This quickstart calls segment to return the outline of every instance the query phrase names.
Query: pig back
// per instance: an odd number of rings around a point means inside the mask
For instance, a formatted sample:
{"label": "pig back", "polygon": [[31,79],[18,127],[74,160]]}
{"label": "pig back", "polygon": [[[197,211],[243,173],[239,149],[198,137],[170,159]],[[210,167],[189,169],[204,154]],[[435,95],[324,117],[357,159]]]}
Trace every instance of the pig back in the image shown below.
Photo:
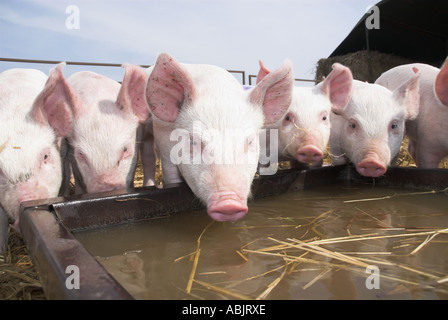
{"label": "pig back", "polygon": [[43,72],[33,69],[17,69],[10,69],[0,73],[0,106],[1,120],[4,120],[16,118],[24,118],[27,113],[31,110],[34,100],[42,90],[44,88],[47,77]]}

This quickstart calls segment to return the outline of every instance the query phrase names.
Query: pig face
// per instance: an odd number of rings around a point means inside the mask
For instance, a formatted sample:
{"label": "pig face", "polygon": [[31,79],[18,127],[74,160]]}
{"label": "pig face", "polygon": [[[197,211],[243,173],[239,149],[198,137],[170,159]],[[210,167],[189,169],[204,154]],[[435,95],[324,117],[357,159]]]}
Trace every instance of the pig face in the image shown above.
{"label": "pig face", "polygon": [[418,77],[417,75],[393,92],[376,84],[371,84],[354,81],[352,97],[349,103],[345,109],[335,111],[339,113],[332,118],[332,128],[330,144],[332,157],[335,163],[340,163],[340,159],[344,156],[354,163],[358,172],[363,176],[377,177],[384,174],[392,159],[398,155],[404,133],[405,119],[415,118],[418,113]]}
{"label": "pig face", "polygon": [[156,142],[161,154],[164,179],[165,184],[176,180],[165,180],[165,175],[176,166],[196,196],[206,204],[208,213],[215,221],[238,220],[247,213],[247,199],[250,193],[251,184],[257,167],[259,151],[258,134],[264,123],[272,123],[278,120],[285,112],[291,100],[292,81],[292,71],[289,62],[274,72],[249,91],[245,91],[236,79],[226,71],[214,66],[180,64],[167,54],[161,54],[158,59],[149,77],[146,94],[148,103],[153,114],[154,134]]}
{"label": "pig face", "polygon": [[418,63],[403,65],[393,68],[382,74],[375,82],[391,90],[395,89],[404,81],[414,76],[415,72],[419,72],[419,78],[420,104],[418,117],[414,120],[406,122],[406,134],[409,139],[408,150],[419,167],[426,168],[437,168],[441,160],[448,155],[448,140],[446,139],[448,132],[448,127],[446,124],[448,120],[448,63],[446,63],[439,69],[430,65]]}
{"label": "pig face", "polygon": [[0,121],[2,129],[0,133],[0,199],[1,205],[6,212],[15,222],[14,226],[18,229],[20,203],[24,201],[56,197],[61,185],[62,171],[58,137],[62,137],[66,132],[61,129],[70,125],[68,121],[60,120],[61,127],[54,126],[54,118],[60,116],[67,120],[57,106],[62,103],[59,99],[60,95],[59,79],[63,63],[51,71],[49,79],[41,71],[22,69],[12,69],[0,74],[0,90],[2,98],[0,102]]}
{"label": "pig face", "polygon": [[316,165],[321,163],[323,155],[323,151],[327,145],[330,133],[330,114],[331,108],[329,100],[324,96],[317,94],[313,94],[313,90],[309,88],[299,88],[295,87],[293,93],[293,97],[291,105],[286,114],[281,121],[278,134],[280,147],[279,151],[294,158],[303,163],[309,163]]}
{"label": "pig face", "polygon": [[[333,71],[318,85],[314,87],[295,87],[293,91],[292,101],[285,116],[280,120],[270,127],[278,129],[279,147],[279,152],[289,156],[303,163],[308,163],[312,165],[321,165],[323,158],[323,154],[329,141],[330,133],[330,113],[333,108],[344,108],[347,104],[350,98],[352,82],[353,78],[350,69],[337,63],[333,65]],[[259,81],[271,72],[260,62],[260,70],[257,79]]]}
{"label": "pig face", "polygon": [[205,111],[211,107],[204,104],[205,109],[201,108],[201,101],[197,101],[198,105],[179,115],[176,125],[177,130],[181,129],[185,133],[182,143],[182,151],[189,152],[188,159],[177,161],[180,172],[194,193],[207,204],[210,216],[218,221],[227,219],[234,220],[241,218],[247,211],[246,201],[249,194],[253,177],[257,167],[259,151],[258,131],[263,124],[263,115],[254,108],[249,108],[243,103],[236,101],[231,102],[238,114],[231,115],[235,119],[224,121],[219,117],[210,117]]}
{"label": "pig face", "polygon": [[0,195],[1,203],[5,210],[16,222],[17,227],[20,204],[23,201],[56,197],[60,188],[62,177],[61,162],[55,136],[50,128],[43,127],[30,121],[21,125],[16,124],[12,129],[12,122],[6,123],[2,122],[2,133],[10,132],[6,135],[2,134],[0,139],[4,141],[0,155]]}
{"label": "pig face", "polygon": [[147,76],[140,68],[130,65],[125,65],[125,75],[121,87],[117,82],[100,75],[90,72],[80,72],[71,76],[68,80],[71,92],[70,99],[73,118],[72,130],[68,136],[73,160],[73,169],[76,179],[76,184],[81,186],[81,191],[91,193],[124,189],[132,185],[137,157],[135,150],[137,126],[148,118],[149,112],[144,96],[144,92]]}

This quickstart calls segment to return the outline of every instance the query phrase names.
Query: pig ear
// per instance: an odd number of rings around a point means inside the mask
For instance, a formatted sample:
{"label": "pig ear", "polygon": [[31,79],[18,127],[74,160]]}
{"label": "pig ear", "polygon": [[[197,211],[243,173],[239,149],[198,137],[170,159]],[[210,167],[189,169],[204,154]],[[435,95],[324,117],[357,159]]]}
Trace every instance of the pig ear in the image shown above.
{"label": "pig ear", "polygon": [[77,98],[67,83],[62,71],[65,64],[64,62],[58,64],[55,68],[51,70],[49,77],[43,89],[34,102],[31,112],[31,117],[38,123],[45,125],[49,124],[53,129],[57,136],[66,136],[70,133],[72,126],[72,106]]}
{"label": "pig ear", "polygon": [[332,111],[336,113],[342,112],[345,108],[350,100],[351,96],[353,77],[350,69],[338,63],[333,64],[331,73],[318,85],[323,93],[329,96],[330,101],[332,105]]}
{"label": "pig ear", "polygon": [[160,54],[152,71],[149,77],[146,89],[146,98],[152,113],[158,118],[164,121],[170,122],[174,122],[177,118],[180,108],[184,105],[190,105],[195,98],[196,92],[193,80],[185,69],[167,53]]}
{"label": "pig ear", "polygon": [[291,62],[287,59],[284,64],[278,69],[268,74],[250,91],[249,98],[251,103],[262,106],[265,119],[265,124],[271,124],[276,122],[282,117],[289,107],[292,98],[293,82],[294,82]]}
{"label": "pig ear", "polygon": [[413,77],[409,79],[393,91],[394,96],[396,100],[400,103],[405,106],[406,110],[406,119],[411,120],[415,119],[418,115],[419,111],[419,102],[420,98],[419,91],[419,73],[417,68],[413,68],[414,73]]}
{"label": "pig ear", "polygon": [[436,78],[435,83],[435,91],[436,95],[443,105],[448,106],[448,59],[447,59]]}
{"label": "pig ear", "polygon": [[256,84],[258,84],[265,76],[271,72],[270,70],[266,68],[261,60],[259,60],[260,69],[258,75],[257,74]]}
{"label": "pig ear", "polygon": [[125,70],[123,79],[117,99],[117,105],[126,112],[133,112],[138,118],[140,122],[144,122],[150,115],[150,113],[145,94],[147,79],[148,77],[144,70],[138,66],[130,64],[125,64],[122,66]]}

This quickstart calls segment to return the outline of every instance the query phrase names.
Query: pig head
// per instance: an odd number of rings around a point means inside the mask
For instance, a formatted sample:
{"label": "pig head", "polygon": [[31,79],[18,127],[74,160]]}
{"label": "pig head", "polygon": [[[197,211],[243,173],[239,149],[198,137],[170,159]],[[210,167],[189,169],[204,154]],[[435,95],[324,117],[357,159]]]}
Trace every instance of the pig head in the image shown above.
{"label": "pig head", "polygon": [[426,64],[417,63],[404,65],[393,68],[380,76],[375,83],[384,86],[390,90],[394,90],[403,82],[413,77],[415,72],[418,71],[420,75],[419,86],[420,95],[419,106],[419,113],[416,119],[407,121],[406,124],[406,134],[409,139],[408,150],[418,166],[422,168],[437,168],[441,160],[448,155],[448,77],[448,61],[440,69]]}
{"label": "pig head", "polygon": [[[323,160],[323,156],[329,141],[330,133],[330,118],[331,110],[345,108],[350,98],[352,84],[353,78],[350,69],[336,62],[332,67],[332,72],[320,83],[313,87],[294,87],[291,103],[285,116],[273,124],[265,127],[268,129],[278,129],[278,153],[291,157],[302,163],[311,164],[312,166],[321,165]],[[257,79],[257,83],[270,73],[260,60],[260,69]]]}
{"label": "pig head", "polygon": [[363,83],[354,79],[352,95],[347,107],[333,110],[330,142],[330,152],[333,164],[351,162],[356,166],[356,170],[363,176],[378,177],[384,174],[391,163],[398,155],[404,134],[405,126],[405,120],[415,118],[418,114],[418,101],[419,97],[418,82],[418,74],[414,74],[414,76],[400,85],[396,90],[392,91],[376,84]]}
{"label": "pig head", "polygon": [[153,116],[154,137],[161,156],[164,183],[175,183],[185,180],[196,196],[205,203],[210,217],[218,221],[237,220],[244,216],[248,210],[247,203],[253,178],[257,168],[259,153],[259,132],[263,125],[273,123],[282,117],[290,104],[293,81],[290,62],[286,61],[283,66],[268,75],[254,87],[246,92],[240,84],[229,72],[216,66],[183,64],[179,63],[166,53],[161,53],[151,71],[146,90],[147,101]]}
{"label": "pig head", "polygon": [[[39,199],[53,198],[57,196],[62,182],[62,169],[60,149],[62,137],[67,133],[66,128],[70,127],[70,120],[64,112],[64,108],[58,108],[65,102],[60,100],[60,93],[63,89],[60,85],[61,70],[64,64],[62,63],[52,70],[49,77],[40,71],[29,69],[10,69],[0,74],[0,201],[0,251],[5,248],[7,242],[8,216],[14,223],[14,227],[19,231],[19,214],[21,202]],[[57,124],[54,118],[63,118]]]}
{"label": "pig head", "polygon": [[71,126],[67,137],[70,147],[69,154],[76,185],[76,193],[91,193],[125,189],[132,186],[137,159],[136,144],[137,126],[147,120],[150,115],[145,96],[145,88],[147,76],[143,70],[137,66],[126,64],[124,77],[121,85],[117,82],[104,76],[88,71],[78,72],[69,77],[64,83],[66,90],[67,112],[70,116]]}

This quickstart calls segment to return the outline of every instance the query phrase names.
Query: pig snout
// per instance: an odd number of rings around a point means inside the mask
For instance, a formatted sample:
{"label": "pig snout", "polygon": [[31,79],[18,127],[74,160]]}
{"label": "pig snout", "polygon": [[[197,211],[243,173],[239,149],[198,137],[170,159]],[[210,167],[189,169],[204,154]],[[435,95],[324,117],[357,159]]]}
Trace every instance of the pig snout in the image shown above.
{"label": "pig snout", "polygon": [[18,185],[17,185],[16,189],[17,197],[19,203],[32,200],[48,198],[50,195],[48,189],[43,186],[40,185],[32,180],[28,181],[30,182],[25,182]]}
{"label": "pig snout", "polygon": [[126,181],[120,177],[116,175],[112,174],[108,174],[99,177],[93,181],[93,183],[87,187],[89,193],[104,192],[106,192],[118,190],[122,190],[126,189]]}
{"label": "pig snout", "polygon": [[19,223],[19,219],[20,203],[33,200],[49,198],[50,194],[48,189],[38,184],[31,180],[31,181],[18,184],[15,189],[15,197],[11,198],[14,199],[15,203],[11,205],[11,206],[15,220],[14,223],[14,229],[18,232],[20,232]]}
{"label": "pig snout", "polygon": [[217,221],[235,221],[243,217],[247,213],[248,209],[245,198],[243,201],[235,192],[222,192],[213,194],[209,200],[207,208],[207,212],[211,218]]}
{"label": "pig snout", "polygon": [[379,156],[375,153],[369,153],[364,156],[364,157],[356,166],[356,171],[357,169],[358,173],[364,176],[371,177],[379,177],[386,173],[387,168],[383,161],[380,160]]}
{"label": "pig snout", "polygon": [[314,164],[320,162],[323,158],[323,154],[321,150],[315,146],[313,145],[307,145],[302,147],[298,150],[296,154],[296,158],[299,162],[306,163],[312,163]]}

